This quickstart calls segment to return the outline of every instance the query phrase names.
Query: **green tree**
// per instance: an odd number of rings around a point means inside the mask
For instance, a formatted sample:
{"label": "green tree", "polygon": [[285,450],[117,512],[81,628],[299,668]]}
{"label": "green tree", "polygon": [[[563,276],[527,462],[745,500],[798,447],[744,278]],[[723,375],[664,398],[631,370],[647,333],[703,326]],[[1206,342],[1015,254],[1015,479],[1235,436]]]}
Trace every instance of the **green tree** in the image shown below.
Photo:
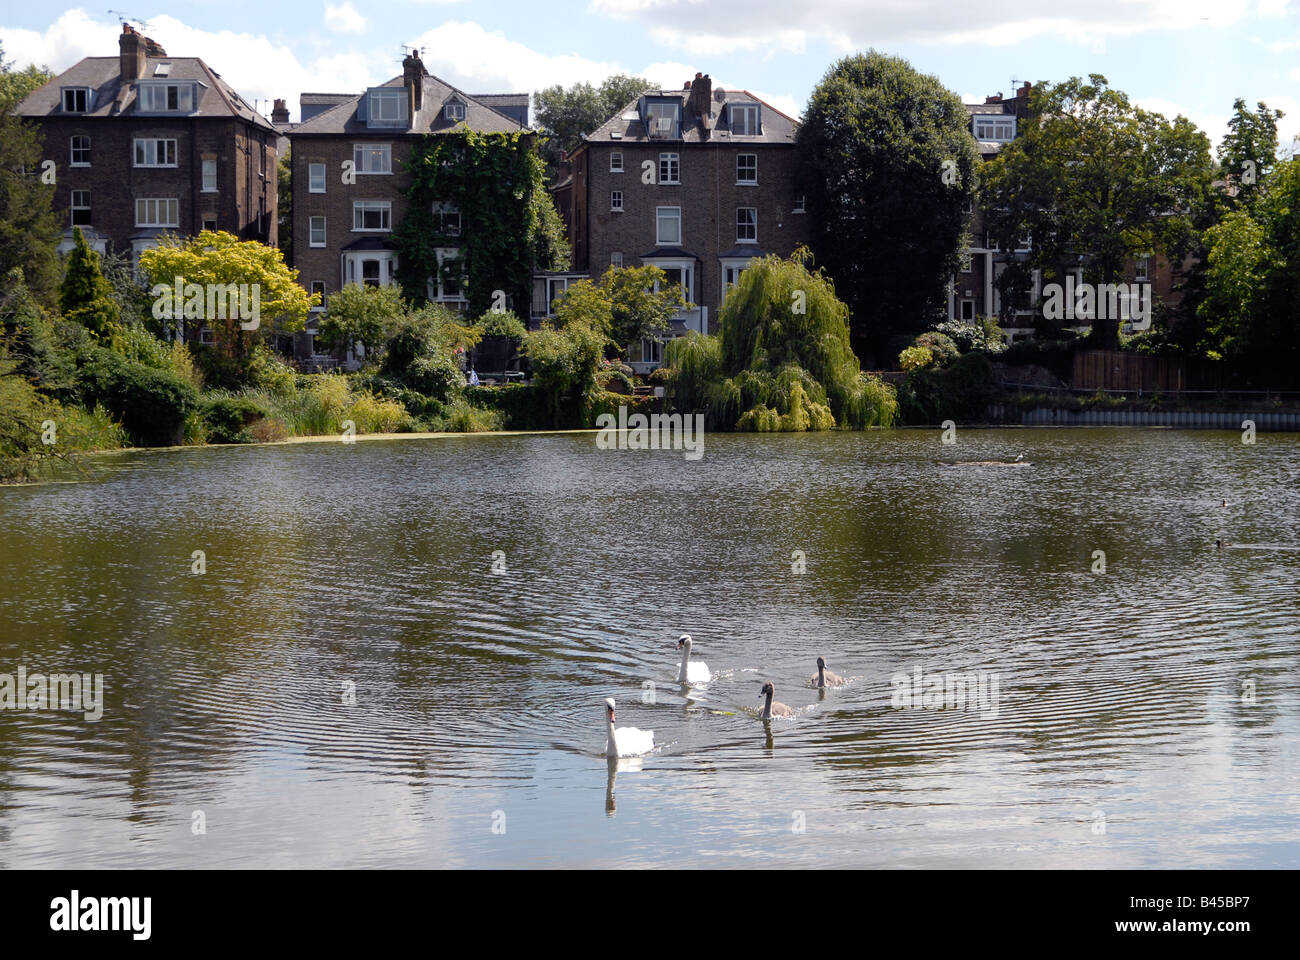
{"label": "green tree", "polygon": [[0,276],[7,275],[13,267],[21,267],[27,287],[40,303],[50,305],[54,302],[59,279],[59,264],[56,252],[60,231],[53,209],[54,183],[42,168],[43,150],[41,137],[35,128],[10,113],[23,97],[49,79],[48,71],[31,68],[14,73],[0,48]]}
{"label": "green tree", "polygon": [[369,360],[393,333],[408,311],[397,287],[360,285],[352,283],[331,295],[328,308],[318,327],[321,342],[330,349],[341,347],[348,348],[357,342],[362,344]]}
{"label": "green tree", "polygon": [[824,273],[807,269],[808,252],[802,249],[785,261],[772,255],[750,263],[728,295],[719,316],[720,330],[717,338],[695,335],[669,342],[665,363],[676,371],[672,386],[674,405],[684,412],[702,412],[715,429],[768,430],[828,429],[836,425],[855,428],[892,424],[897,408],[891,387],[865,374],[851,348],[847,305],[836,296],[835,288]]}
{"label": "green tree", "polygon": [[658,267],[648,265],[639,267],[609,267],[597,282],[585,280],[572,284],[555,305],[557,325],[563,327],[578,319],[606,337],[623,353],[641,339],[666,333],[675,313],[686,305],[680,286],[667,284],[667,275]]}
{"label": "green tree", "polygon": [[[188,239],[164,234],[156,247],[141,252],[140,265],[153,286],[156,313],[173,313],[173,318],[206,323],[213,332],[217,346],[228,358],[245,359],[253,343],[268,338],[274,332],[291,332],[303,329],[310,306],[317,304],[320,296],[306,292],[297,282],[298,271],[285,265],[281,250],[255,241],[241,241],[231,233],[206,231]],[[240,319],[239,312],[231,308],[229,294],[240,288],[257,297],[258,313],[257,321]],[[209,308],[220,303],[220,297],[197,301],[184,291],[184,304],[173,304],[171,293],[179,281],[184,289],[191,285],[220,294],[225,291],[226,307],[214,311]]]}
{"label": "green tree", "polygon": [[0,115],[8,115],[29,94],[51,80],[54,76],[47,67],[30,65],[19,71],[12,70],[13,61],[5,59],[2,43],[0,46]]}
{"label": "green tree", "polygon": [[[1159,251],[1177,262],[1193,249],[1212,204],[1213,166],[1208,138],[1183,116],[1172,121],[1132,104],[1124,93],[1110,88],[1104,76],[1093,74],[1086,82],[1076,77],[1057,85],[1041,83],[1031,91],[1030,119],[1022,123],[1019,137],[1004,146],[987,171],[984,198],[988,231],[1003,251],[1017,248],[1016,238],[1029,235],[1032,248],[1023,268],[1040,267],[1046,277],[1059,278],[1062,266],[1083,263],[1086,283],[1116,283],[1128,260]],[[1120,319],[1110,318],[1093,323],[1092,338],[1097,347],[1117,348]]]}
{"label": "green tree", "polygon": [[284,153],[279,157],[277,165],[277,233],[278,245],[288,266],[293,267],[292,168],[291,147],[286,147]]}
{"label": "green tree", "polygon": [[101,270],[99,254],[89,247],[79,227],[73,227],[74,248],[69,255],[60,291],[59,306],[64,318],[85,326],[103,344],[110,345],[122,335],[121,308],[114,296],[112,284],[105,278]]}
{"label": "green tree", "polygon": [[1233,114],[1228,124],[1228,132],[1219,146],[1217,154],[1222,175],[1236,187],[1235,200],[1249,206],[1257,194],[1261,183],[1277,162],[1278,147],[1277,122],[1284,117],[1283,111],[1270,109],[1264,102],[1258,102],[1254,114],[1247,109],[1244,99],[1236,98],[1233,104]]}
{"label": "green tree", "polygon": [[552,179],[563,152],[571,153],[581,144],[583,136],[594,131],[612,116],[653,86],[649,81],[638,77],[619,74],[608,77],[597,88],[583,81],[566,88],[557,84],[535,93],[536,122],[548,137],[540,149]]}
{"label": "green tree", "polygon": [[948,279],[957,271],[968,224],[966,204],[975,194],[978,157],[969,129],[969,116],[959,98],[933,77],[916,72],[905,60],[873,51],[844,58],[831,67],[812,94],[797,136],[803,159],[804,188],[810,221],[815,225],[814,252],[853,311],[851,329],[855,351],[877,354],[892,335],[919,332],[941,317]]}
{"label": "green tree", "polygon": [[1211,357],[1220,356],[1229,361],[1244,379],[1257,386],[1276,387],[1300,382],[1300,272],[1293,266],[1300,262],[1300,158],[1278,163],[1262,186],[1251,207],[1239,206],[1206,234],[1209,250],[1206,277],[1207,294],[1198,312],[1206,330],[1201,350]]}

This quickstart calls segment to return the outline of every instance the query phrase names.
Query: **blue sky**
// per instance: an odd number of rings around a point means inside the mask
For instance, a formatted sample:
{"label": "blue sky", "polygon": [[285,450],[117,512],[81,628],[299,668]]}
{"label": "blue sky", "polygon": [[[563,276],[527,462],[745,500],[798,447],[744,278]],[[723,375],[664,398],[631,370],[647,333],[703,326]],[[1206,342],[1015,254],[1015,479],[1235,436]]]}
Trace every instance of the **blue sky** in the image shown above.
{"label": "blue sky", "polygon": [[[300,91],[351,92],[398,74],[403,43],[424,48],[427,69],[471,93],[533,91],[552,83],[597,82],[612,72],[636,72],[664,85],[679,86],[701,69],[719,85],[748,88],[788,112],[798,112],[827,66],[844,53],[871,47],[902,56],[970,101],[1011,90],[1012,79],[1056,81],[1097,71],[1149,109],[1189,116],[1218,141],[1235,97],[1265,101],[1288,112],[1280,128],[1285,143],[1300,133],[1300,0],[1094,0],[1066,3],[999,0],[971,3],[894,0],[603,0],[545,3],[495,0],[389,0],[380,7],[360,0],[272,2],[241,0],[175,0],[166,4],[120,0],[130,18],[174,55],[199,55],[253,102],[284,96],[295,116]],[[119,19],[102,8],[60,8],[5,0],[0,11],[0,41],[8,58],[62,70],[86,55],[116,55]]]}

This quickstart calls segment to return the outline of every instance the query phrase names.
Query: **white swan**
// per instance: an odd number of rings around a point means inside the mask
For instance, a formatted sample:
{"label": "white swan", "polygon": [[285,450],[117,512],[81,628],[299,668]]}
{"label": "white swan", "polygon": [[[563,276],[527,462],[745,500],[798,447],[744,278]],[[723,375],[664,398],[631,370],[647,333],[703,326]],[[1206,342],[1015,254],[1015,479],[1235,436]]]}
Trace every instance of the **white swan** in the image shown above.
{"label": "white swan", "polygon": [[622,757],[639,755],[650,751],[654,746],[653,731],[629,727],[615,729],[615,702],[612,697],[605,700],[607,721],[607,740],[605,752],[606,757]]}
{"label": "white swan", "polygon": [[692,640],[688,634],[683,634],[677,644],[677,649],[683,651],[677,679],[679,683],[708,683],[712,677],[710,670],[704,662],[700,661],[691,662],[690,657],[692,645]]}
{"label": "white swan", "polygon": [[826,669],[825,659],[819,656],[816,661],[817,665],[817,672],[811,678],[813,686],[820,688],[838,686],[845,683],[845,678]]}
{"label": "white swan", "polygon": [[759,715],[760,719],[769,720],[774,716],[781,717],[790,717],[794,715],[793,709],[783,703],[773,701],[774,686],[770,680],[760,688],[760,697],[766,697],[766,703]]}

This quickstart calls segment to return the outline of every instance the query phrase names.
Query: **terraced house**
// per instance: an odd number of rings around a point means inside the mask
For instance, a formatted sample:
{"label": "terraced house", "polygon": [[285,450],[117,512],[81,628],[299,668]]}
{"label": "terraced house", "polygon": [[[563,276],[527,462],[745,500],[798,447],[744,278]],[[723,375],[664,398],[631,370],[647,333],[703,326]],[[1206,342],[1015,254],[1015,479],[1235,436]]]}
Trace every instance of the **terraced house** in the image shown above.
{"label": "terraced house", "polygon": [[[301,122],[289,131],[293,172],[293,265],[300,270],[300,282],[312,292],[322,294],[323,311],[331,294],[347,284],[396,285],[399,253],[392,234],[406,213],[411,177],[402,169],[417,142],[426,134],[450,133],[468,128],[481,132],[513,133],[526,128],[528,94],[484,96],[492,106],[427,73],[417,53],[405,56],[402,75],[358,94],[303,94]],[[467,306],[463,284],[443,274],[430,280],[428,297],[458,310]],[[442,204],[435,212],[447,237],[460,233],[460,213],[452,204]],[[298,356],[314,353],[310,342],[316,322],[312,319],[304,339],[294,346]],[[459,248],[439,248],[439,262],[458,259]]]}
{"label": "terraced house", "polygon": [[73,226],[79,226],[93,247],[138,256],[165,232],[191,236],[206,228],[227,231],[247,240],[276,244],[276,134],[271,124],[199,57],[170,57],[160,45],[124,24],[117,57],[87,57],[28,95],[14,112],[38,126],[44,138],[44,157],[56,165],[55,209],[64,213],[66,227],[59,251],[71,250]]}
{"label": "terraced house", "polygon": [[[795,121],[747,91],[716,89],[708,75],[698,74],[680,90],[651,90],[631,103],[588,136],[570,158],[571,173],[553,190],[573,247],[573,274],[536,276],[534,282],[533,318],[547,315],[554,300],[576,277],[597,277],[611,266],[656,264],[681,286],[691,307],[678,313],[670,335],[717,331],[717,313],[729,289],[752,258],[772,253],[785,257],[810,239],[796,180]],[[631,365],[643,373],[662,362],[662,343],[649,339],[632,350]]]}

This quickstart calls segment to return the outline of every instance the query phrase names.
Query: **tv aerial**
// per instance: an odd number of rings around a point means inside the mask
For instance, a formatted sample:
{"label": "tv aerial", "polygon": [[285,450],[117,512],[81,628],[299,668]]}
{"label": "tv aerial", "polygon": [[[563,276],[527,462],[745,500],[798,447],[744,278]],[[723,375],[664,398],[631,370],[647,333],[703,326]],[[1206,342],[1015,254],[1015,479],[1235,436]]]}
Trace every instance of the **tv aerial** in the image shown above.
{"label": "tv aerial", "polygon": [[150,23],[122,11],[109,9],[107,13],[117,16],[122,25],[133,23],[142,30],[150,29]]}

